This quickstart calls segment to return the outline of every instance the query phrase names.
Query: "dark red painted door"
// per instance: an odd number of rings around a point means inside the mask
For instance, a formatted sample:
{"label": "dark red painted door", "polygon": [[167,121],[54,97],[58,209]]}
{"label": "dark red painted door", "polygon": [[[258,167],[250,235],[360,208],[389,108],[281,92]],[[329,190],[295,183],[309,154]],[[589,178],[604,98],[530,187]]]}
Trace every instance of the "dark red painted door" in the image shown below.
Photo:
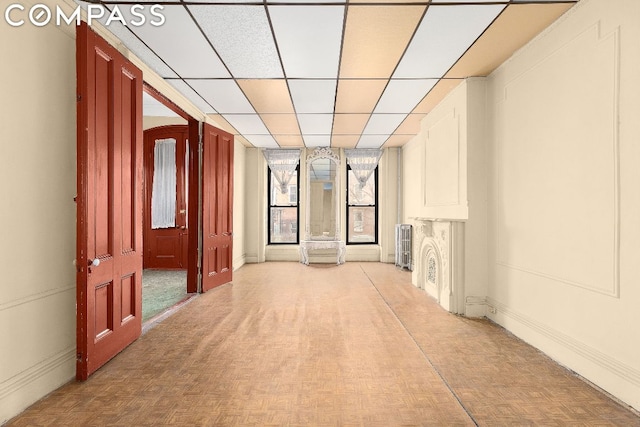
{"label": "dark red painted door", "polygon": [[202,166],[203,188],[203,270],[202,291],[205,292],[212,288],[231,281],[232,277],[233,183],[233,135],[216,128],[205,123],[203,129],[203,162]]}
{"label": "dark red painted door", "polygon": [[77,379],[83,380],[141,335],[142,244],[142,196],[143,190],[142,147],[142,73],[116,50],[82,23],[77,30],[77,88],[78,92],[77,115],[77,282]]}
{"label": "dark red painted door", "polygon": [[[154,128],[144,131],[144,155],[145,189],[144,232],[144,268],[173,269],[187,269],[188,242],[187,185],[188,160],[187,156],[189,130],[187,125],[173,125]],[[175,219],[174,224],[160,227],[153,227],[152,218],[152,199],[158,188],[154,186],[154,171],[156,142],[170,140],[175,142],[175,156],[173,166],[175,166]]]}

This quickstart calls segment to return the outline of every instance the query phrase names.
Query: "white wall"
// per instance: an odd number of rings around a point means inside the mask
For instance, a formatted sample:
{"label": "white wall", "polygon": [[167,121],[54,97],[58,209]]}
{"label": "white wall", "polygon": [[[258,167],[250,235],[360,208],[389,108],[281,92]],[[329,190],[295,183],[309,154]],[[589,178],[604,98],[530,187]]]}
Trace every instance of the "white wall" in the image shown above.
{"label": "white wall", "polygon": [[[75,317],[76,292],[74,259],[76,246],[76,107],[75,26],[54,26],[36,27],[28,23],[18,28],[0,24],[0,40],[11,40],[0,44],[0,56],[4,61],[0,71],[0,128],[2,135],[0,146],[0,219],[4,225],[0,240],[0,367],[0,425],[19,413],[31,404],[75,377],[76,332]],[[126,49],[117,39],[97,25],[92,28],[109,41],[142,70],[145,80],[196,119],[209,121],[206,116]],[[235,153],[237,162],[234,204],[241,204],[244,199],[244,148],[236,142]],[[77,5],[70,0],[26,0],[19,3],[28,11],[33,4],[43,3],[53,10],[60,5],[68,14]],[[243,254],[243,206],[234,212],[235,229],[234,249]],[[234,253],[234,267],[243,262]]]}
{"label": "white wall", "polygon": [[466,110],[467,178],[468,217],[464,224],[464,315],[471,317],[481,317],[486,315],[485,297],[488,291],[488,219],[487,215],[488,201],[488,146],[486,134],[487,123],[486,104],[486,78],[470,78],[464,83],[467,93],[466,100],[467,106]]}
{"label": "white wall", "polygon": [[386,263],[395,263],[395,224],[402,222],[402,217],[398,218],[398,158],[401,152],[400,148],[386,148],[379,163],[378,179],[379,177],[378,202],[378,209],[379,233],[378,240],[380,248],[379,261]]}
{"label": "white wall", "polygon": [[143,130],[145,130],[156,127],[170,125],[187,125],[187,121],[181,117],[169,117],[149,116],[143,115]]}
{"label": "white wall", "polygon": [[245,240],[245,213],[246,187],[245,183],[246,173],[246,147],[236,140],[234,143],[234,155],[233,210],[233,269],[236,270],[246,263]]}
{"label": "white wall", "polygon": [[[455,312],[471,317],[483,317],[486,311],[487,278],[487,149],[486,126],[486,78],[469,78],[459,84],[423,119],[420,133],[403,147],[403,222],[418,226],[416,218],[457,221],[455,237],[462,243],[463,252],[455,256],[456,262],[461,262],[462,268],[451,266],[452,284],[456,294],[452,303]],[[417,271],[420,248],[414,247],[413,259],[414,271],[412,278],[414,285],[424,288],[425,283],[418,283],[422,275]],[[418,236],[414,229],[414,240]]]}
{"label": "white wall", "polygon": [[[246,262],[285,261],[300,261],[298,245],[268,245],[266,223],[267,203],[266,194],[267,176],[267,165],[260,150],[255,148],[247,148],[245,177],[246,181],[245,206],[245,241]],[[379,228],[378,245],[347,245],[346,261],[377,261],[393,263],[395,259],[395,237],[394,232],[397,219],[397,157],[400,151],[395,148],[387,148],[384,152],[379,164]],[[339,168],[341,189],[339,205],[341,221],[341,237],[346,240],[346,208],[345,204],[346,162],[343,151],[339,150],[342,163]],[[304,232],[306,209],[305,203],[306,169],[304,160],[312,151],[303,149],[301,155],[302,163],[300,181],[300,238],[304,240]],[[335,262],[335,253],[327,250],[327,253],[311,254],[311,262]]]}
{"label": "white wall", "polygon": [[496,71],[489,80],[488,96],[490,149],[489,303],[498,310],[491,318],[619,398],[640,409],[640,313],[637,307],[640,296],[640,166],[640,96],[640,2],[633,0],[583,0],[551,27]]}
{"label": "white wall", "polygon": [[12,41],[0,43],[0,57],[4,58],[0,71],[0,111],[2,136],[0,144],[0,220],[3,226],[0,248],[0,347],[0,424],[46,394],[73,378],[75,374],[75,269],[73,265],[76,241],[74,198],[76,194],[75,43],[74,30],[50,26],[39,28],[27,25],[17,28],[0,24],[0,39]]}
{"label": "white wall", "polygon": [[265,261],[265,257],[266,197],[266,168],[264,158],[260,150],[256,148],[247,148],[245,158],[245,192],[244,209],[245,217],[244,228],[245,236],[244,240],[245,258],[247,263],[256,263]]}
{"label": "white wall", "polygon": [[403,147],[403,186],[405,193],[403,210],[407,221],[412,217],[457,219],[464,220],[468,218],[467,190],[467,83],[463,82],[451,91],[439,105],[434,108],[432,112],[423,119],[420,133]]}
{"label": "white wall", "polygon": [[[403,148],[405,217],[447,217],[446,206],[433,206],[432,200],[454,202],[456,193],[467,186],[469,216],[465,223],[465,292],[468,312],[478,313],[486,300],[488,317],[620,399],[640,410],[640,310],[636,309],[640,296],[640,191],[640,96],[640,2],[633,0],[583,0],[486,79],[470,79],[459,86],[424,119],[422,132]],[[462,152],[461,141],[466,142],[466,173],[454,174],[456,156]],[[455,210],[463,217],[462,202]]]}

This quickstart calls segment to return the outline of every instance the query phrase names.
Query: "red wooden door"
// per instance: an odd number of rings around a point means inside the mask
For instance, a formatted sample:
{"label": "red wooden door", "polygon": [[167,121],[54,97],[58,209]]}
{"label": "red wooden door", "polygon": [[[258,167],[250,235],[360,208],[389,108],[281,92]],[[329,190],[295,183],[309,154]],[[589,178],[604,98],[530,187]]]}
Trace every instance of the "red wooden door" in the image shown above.
{"label": "red wooden door", "polygon": [[77,379],[83,380],[141,335],[142,244],[142,153],[142,73],[116,50],[82,23],[77,30],[77,88],[78,92],[77,115],[77,310]]}
{"label": "red wooden door", "polygon": [[[145,201],[144,220],[144,268],[173,269],[187,269],[188,242],[187,185],[188,160],[186,156],[188,148],[188,125],[173,125],[149,129],[144,132]],[[175,158],[176,182],[175,207],[175,225],[161,228],[152,228],[152,200],[154,188],[154,154],[156,142],[169,139],[175,141]]]}
{"label": "red wooden door", "polygon": [[216,128],[205,123],[203,131],[203,161],[202,165],[203,189],[203,237],[202,288],[203,292],[232,280],[233,185],[233,135]]}

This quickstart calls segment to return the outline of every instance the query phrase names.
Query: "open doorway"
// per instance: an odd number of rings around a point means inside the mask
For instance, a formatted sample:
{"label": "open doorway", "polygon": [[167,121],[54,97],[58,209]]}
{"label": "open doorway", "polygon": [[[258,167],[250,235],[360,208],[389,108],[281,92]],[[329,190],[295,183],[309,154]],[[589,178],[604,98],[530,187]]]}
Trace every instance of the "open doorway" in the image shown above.
{"label": "open doorway", "polygon": [[188,138],[192,143],[185,146],[185,185],[187,233],[186,294],[201,292],[232,281],[233,227],[233,135],[193,118],[144,82],[141,70],[82,21],[76,30],[77,114],[77,162],[76,329],[77,351],[76,378],[83,381],[142,334],[144,197],[143,91],[187,122]]}
{"label": "open doorway", "polygon": [[190,164],[189,122],[184,113],[149,86],[145,86],[143,97],[144,167],[143,246],[142,303],[142,319],[143,325],[152,322],[169,311],[189,300],[197,290],[187,288],[189,245],[189,178]]}

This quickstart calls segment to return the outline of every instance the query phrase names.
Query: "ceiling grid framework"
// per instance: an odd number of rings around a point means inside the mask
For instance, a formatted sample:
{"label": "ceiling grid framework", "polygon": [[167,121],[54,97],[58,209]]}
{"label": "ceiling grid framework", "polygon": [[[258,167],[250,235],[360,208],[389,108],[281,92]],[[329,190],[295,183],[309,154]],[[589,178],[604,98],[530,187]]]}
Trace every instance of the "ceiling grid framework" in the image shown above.
{"label": "ceiling grid framework", "polygon": [[[234,0],[179,0],[167,2],[160,1],[146,2],[163,5],[164,25],[123,26],[112,22],[108,27],[126,46],[200,109],[246,145],[262,148],[327,146],[347,148],[372,148],[402,146],[419,132],[421,119],[465,78],[486,76],[580,0],[437,0],[425,1],[397,0],[274,0],[256,1]],[[109,8],[118,5],[125,16],[129,9],[116,1],[103,1]]]}

